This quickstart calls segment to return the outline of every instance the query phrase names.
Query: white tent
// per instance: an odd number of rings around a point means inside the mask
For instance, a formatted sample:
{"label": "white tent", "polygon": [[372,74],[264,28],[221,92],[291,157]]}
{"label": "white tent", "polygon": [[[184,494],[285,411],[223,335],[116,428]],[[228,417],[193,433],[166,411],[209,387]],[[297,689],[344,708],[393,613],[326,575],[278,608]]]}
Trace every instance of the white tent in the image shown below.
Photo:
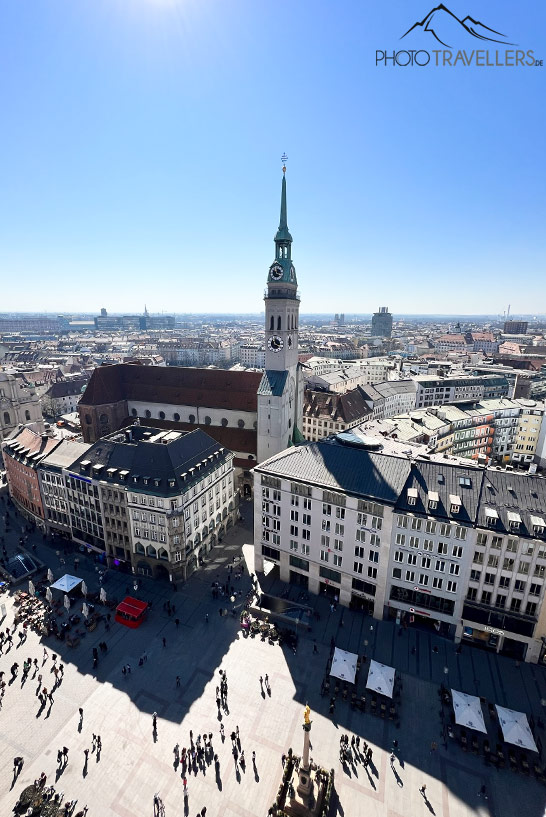
{"label": "white tent", "polygon": [[370,665],[366,687],[385,696],[392,698],[393,693],[395,670],[393,667],[371,660]]}
{"label": "white tent", "polygon": [[49,582],[53,582],[54,577],[53,573],[49,567],[47,573],[47,578]]}
{"label": "white tent", "polygon": [[500,725],[506,742],[534,752],[538,752],[527,718],[526,714],[496,705]]}
{"label": "white tent", "polygon": [[51,585],[51,589],[57,589],[62,591],[65,593],[69,593],[82,582],[82,579],[76,577],[68,574],[65,574],[64,576]]}
{"label": "white tent", "polygon": [[330,674],[342,680],[350,683],[354,683],[355,679],[358,655],[346,651],[336,647],[334,653]]}
{"label": "white tent", "polygon": [[487,734],[480,702],[479,698],[475,696],[460,692],[452,688],[451,691],[456,723],[480,732]]}

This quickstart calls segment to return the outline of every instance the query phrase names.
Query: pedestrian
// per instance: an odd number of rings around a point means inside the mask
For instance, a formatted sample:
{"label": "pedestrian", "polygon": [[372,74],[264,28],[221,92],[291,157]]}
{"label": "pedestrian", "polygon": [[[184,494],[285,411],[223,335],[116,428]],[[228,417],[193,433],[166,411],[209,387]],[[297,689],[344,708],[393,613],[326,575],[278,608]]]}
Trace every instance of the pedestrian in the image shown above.
{"label": "pedestrian", "polygon": [[313,649],[313,654],[318,654],[318,649],[316,643],[317,642],[314,642]]}
{"label": "pedestrian", "polygon": [[426,784],[423,784],[419,790],[420,794],[421,793],[425,800],[427,799],[426,794]]}
{"label": "pedestrian", "polygon": [[390,757],[390,762],[392,768],[394,765],[395,759],[395,755],[394,751],[392,751]]}
{"label": "pedestrian", "polygon": [[162,639],[162,643],[164,648],[166,647],[166,639],[164,636]]}
{"label": "pedestrian", "polygon": [[88,759],[89,750],[87,747],[85,750],[84,748],[85,762],[87,765]]}
{"label": "pedestrian", "polygon": [[96,745],[97,749],[97,753],[100,753],[102,749],[102,742],[101,737],[99,734],[97,737],[97,743]]}
{"label": "pedestrian", "polygon": [[181,682],[180,676],[176,676],[176,686],[180,688]]}
{"label": "pedestrian", "polygon": [[175,625],[178,629],[180,622],[179,618],[176,618],[175,621]]}
{"label": "pedestrian", "polygon": [[253,749],[252,754],[252,761],[254,767],[256,764],[256,753]]}
{"label": "pedestrian", "polygon": [[63,760],[63,753],[61,749],[59,749],[57,753],[57,762],[59,766],[60,766]]}
{"label": "pedestrian", "polygon": [[266,688],[269,688],[269,679],[267,673],[264,678],[264,680]]}
{"label": "pedestrian", "polygon": [[485,784],[483,784],[478,792],[477,796],[482,797],[485,799],[489,799],[488,798],[486,791],[486,787]]}
{"label": "pedestrian", "polygon": [[432,754],[437,748],[437,743],[434,741],[432,741],[430,747],[430,754]]}
{"label": "pedestrian", "polygon": [[281,759],[282,765],[284,768],[286,760],[286,755],[284,754],[282,754]]}
{"label": "pedestrian", "polygon": [[155,711],[152,716],[153,726],[153,730],[154,732],[157,731],[157,714]]}
{"label": "pedestrian", "polygon": [[65,765],[67,764],[68,760],[68,748],[65,746],[64,746],[62,751]]}
{"label": "pedestrian", "polygon": [[205,621],[208,625],[209,619],[209,615],[210,614],[206,613],[205,617]]}

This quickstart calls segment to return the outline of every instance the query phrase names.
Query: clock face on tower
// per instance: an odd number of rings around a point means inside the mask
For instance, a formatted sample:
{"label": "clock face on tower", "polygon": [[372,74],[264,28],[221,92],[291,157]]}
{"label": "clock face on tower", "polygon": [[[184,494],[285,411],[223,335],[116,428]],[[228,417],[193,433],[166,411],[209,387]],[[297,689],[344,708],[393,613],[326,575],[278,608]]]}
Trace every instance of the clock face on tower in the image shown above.
{"label": "clock face on tower", "polygon": [[282,278],[284,273],[283,269],[281,265],[275,262],[270,268],[270,276],[272,280],[278,281]]}
{"label": "clock face on tower", "polygon": [[282,338],[278,336],[271,336],[268,341],[268,348],[274,352],[278,352],[282,349],[284,344]]}

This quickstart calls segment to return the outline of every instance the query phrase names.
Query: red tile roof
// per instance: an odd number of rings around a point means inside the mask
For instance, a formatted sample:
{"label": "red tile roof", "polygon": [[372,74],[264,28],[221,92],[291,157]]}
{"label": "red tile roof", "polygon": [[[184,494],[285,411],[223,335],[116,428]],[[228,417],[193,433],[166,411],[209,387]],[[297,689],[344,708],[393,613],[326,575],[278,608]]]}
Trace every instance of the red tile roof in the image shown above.
{"label": "red tile roof", "polygon": [[96,367],[79,405],[103,405],[125,400],[176,405],[190,405],[257,412],[257,392],[262,376],[261,372],[231,371],[216,369],[200,369],[196,368],[143,366],[135,364],[115,364]]}

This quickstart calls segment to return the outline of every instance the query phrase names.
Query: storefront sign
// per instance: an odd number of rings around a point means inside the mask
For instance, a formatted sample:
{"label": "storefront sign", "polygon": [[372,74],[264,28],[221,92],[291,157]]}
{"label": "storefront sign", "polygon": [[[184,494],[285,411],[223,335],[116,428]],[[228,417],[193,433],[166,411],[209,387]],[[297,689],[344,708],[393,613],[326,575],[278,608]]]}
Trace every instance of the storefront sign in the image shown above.
{"label": "storefront sign", "polygon": [[504,636],[504,631],[486,625],[485,627],[484,625],[484,631],[487,632],[491,633],[498,636]]}

